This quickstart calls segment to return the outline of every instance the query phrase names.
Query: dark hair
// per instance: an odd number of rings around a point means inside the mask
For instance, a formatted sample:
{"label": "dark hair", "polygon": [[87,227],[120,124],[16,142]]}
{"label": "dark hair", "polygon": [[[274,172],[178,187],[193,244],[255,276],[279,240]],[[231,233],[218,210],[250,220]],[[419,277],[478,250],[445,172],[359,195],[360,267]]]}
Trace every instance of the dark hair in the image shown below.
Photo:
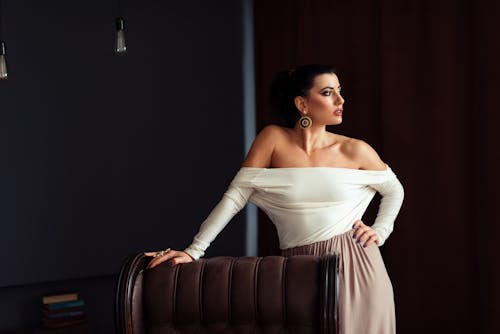
{"label": "dark hair", "polygon": [[322,74],[332,73],[336,73],[335,69],[331,66],[315,64],[309,64],[300,66],[294,69],[279,72],[275,75],[270,87],[270,107],[279,124],[286,127],[293,128],[301,115],[295,104],[294,100],[296,96],[301,96],[306,97],[313,86],[315,77]]}

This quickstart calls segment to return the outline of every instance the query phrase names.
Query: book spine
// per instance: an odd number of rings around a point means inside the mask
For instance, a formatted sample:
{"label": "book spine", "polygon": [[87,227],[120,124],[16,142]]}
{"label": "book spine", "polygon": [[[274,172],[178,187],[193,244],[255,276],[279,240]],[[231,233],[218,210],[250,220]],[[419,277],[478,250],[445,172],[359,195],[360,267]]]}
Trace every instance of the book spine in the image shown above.
{"label": "book spine", "polygon": [[61,303],[46,304],[45,307],[49,310],[56,310],[64,308],[77,307],[85,305],[83,300],[77,300],[79,301],[59,302]]}
{"label": "book spine", "polygon": [[66,293],[68,294],[51,295],[43,296],[42,300],[43,304],[49,304],[61,302],[74,301],[78,300],[78,294],[76,293]]}
{"label": "book spine", "polygon": [[85,315],[83,311],[73,311],[71,312],[66,312],[54,314],[51,314],[47,315],[47,319],[53,319],[68,318],[81,316]]}
{"label": "book spine", "polygon": [[82,306],[78,306],[80,307],[69,307],[53,310],[51,310],[46,307],[45,306],[42,310],[43,315],[47,315],[63,313],[68,312],[80,311],[84,311],[84,307]]}

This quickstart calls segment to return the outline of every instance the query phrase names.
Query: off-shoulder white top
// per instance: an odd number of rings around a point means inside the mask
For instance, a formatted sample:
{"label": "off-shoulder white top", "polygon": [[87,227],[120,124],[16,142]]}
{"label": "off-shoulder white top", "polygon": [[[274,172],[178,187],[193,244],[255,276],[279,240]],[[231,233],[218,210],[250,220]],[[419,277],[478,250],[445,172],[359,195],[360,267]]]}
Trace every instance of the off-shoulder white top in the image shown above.
{"label": "off-shoulder white top", "polygon": [[202,224],[192,244],[184,251],[196,259],[204,255],[205,250],[235,214],[243,208],[248,200],[266,212],[277,228],[281,249],[305,245],[320,241],[327,240],[336,235],[341,234],[351,229],[354,222],[362,217],[372,199],[377,191],[383,196],[380,205],[378,215],[372,227],[379,236],[379,245],[383,244],[393,229],[394,222],[402,203],[404,195],[403,187],[389,166],[383,171],[329,167],[265,168],[242,167],[238,172],[222,199]]}

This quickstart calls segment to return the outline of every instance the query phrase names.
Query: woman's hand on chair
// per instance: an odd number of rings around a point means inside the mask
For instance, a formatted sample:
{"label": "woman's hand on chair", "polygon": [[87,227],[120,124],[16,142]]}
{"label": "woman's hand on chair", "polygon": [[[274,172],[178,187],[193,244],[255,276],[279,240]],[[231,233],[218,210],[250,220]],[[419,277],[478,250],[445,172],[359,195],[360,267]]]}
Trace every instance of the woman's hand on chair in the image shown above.
{"label": "woman's hand on chair", "polygon": [[366,248],[372,244],[378,244],[379,240],[378,234],[370,227],[364,224],[361,220],[357,220],[353,225],[353,229],[355,230],[353,237],[356,241],[364,247]]}
{"label": "woman's hand on chair", "polygon": [[185,252],[168,249],[163,251],[155,252],[148,252],[144,253],[147,257],[152,257],[152,259],[146,268],[153,268],[163,262],[168,261],[168,265],[172,267],[178,264],[183,263],[188,263],[193,261],[193,258]]}

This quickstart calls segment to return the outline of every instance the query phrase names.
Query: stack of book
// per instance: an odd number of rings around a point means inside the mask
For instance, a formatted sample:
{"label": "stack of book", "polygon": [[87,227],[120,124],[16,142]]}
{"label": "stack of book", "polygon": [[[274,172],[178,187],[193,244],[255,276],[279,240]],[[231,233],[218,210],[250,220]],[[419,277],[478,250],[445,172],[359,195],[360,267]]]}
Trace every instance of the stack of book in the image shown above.
{"label": "stack of book", "polygon": [[43,309],[42,326],[48,328],[57,328],[80,324],[84,323],[87,321],[84,309],[84,301],[78,297],[78,293],[72,293],[56,294],[43,296],[42,303],[43,301]]}

